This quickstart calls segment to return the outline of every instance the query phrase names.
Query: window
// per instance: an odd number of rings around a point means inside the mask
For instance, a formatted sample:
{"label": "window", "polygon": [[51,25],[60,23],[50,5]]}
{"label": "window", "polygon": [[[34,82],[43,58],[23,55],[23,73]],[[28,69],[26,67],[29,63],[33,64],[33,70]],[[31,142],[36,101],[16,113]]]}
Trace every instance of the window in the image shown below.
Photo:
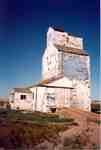
{"label": "window", "polygon": [[48,103],[55,103],[55,94],[53,93],[47,93],[47,97]]}
{"label": "window", "polygon": [[21,100],[25,100],[26,99],[26,95],[21,95],[20,98]]}
{"label": "window", "polygon": [[55,97],[50,95],[49,96],[48,94],[47,99],[53,101],[55,100]]}

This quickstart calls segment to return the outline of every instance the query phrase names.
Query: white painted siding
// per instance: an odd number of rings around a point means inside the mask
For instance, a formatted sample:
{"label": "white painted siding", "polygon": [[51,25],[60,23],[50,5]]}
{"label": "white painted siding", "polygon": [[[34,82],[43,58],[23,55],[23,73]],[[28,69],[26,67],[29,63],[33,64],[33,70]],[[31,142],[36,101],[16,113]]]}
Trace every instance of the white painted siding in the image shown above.
{"label": "white painted siding", "polygon": [[[15,92],[14,95],[14,99],[10,99],[11,108],[14,109],[27,110],[31,110],[29,111],[33,110],[33,98],[31,93],[23,93]],[[26,99],[21,99],[21,95],[26,95]]]}
{"label": "white painted siding", "polygon": [[73,36],[68,34],[69,33],[63,32],[61,32],[57,31],[50,27],[47,33],[47,47],[49,47],[55,44],[68,47],[74,48],[83,49],[83,39],[80,37]]}
{"label": "white painted siding", "polygon": [[46,112],[46,97],[45,92],[46,88],[44,87],[34,87],[30,89],[34,94],[34,99],[33,104],[34,102],[33,109],[33,110],[37,111],[41,111]]}
{"label": "white painted siding", "polygon": [[[33,92],[37,91],[37,95],[35,100],[34,98],[34,105],[37,105],[34,108],[34,110],[39,111],[45,112],[50,111],[50,108],[55,107],[69,107],[70,105],[70,89],[57,88],[43,87],[35,87],[37,88],[33,87],[35,88],[31,88],[31,92],[32,90]],[[36,89],[38,90],[35,90]]]}
{"label": "white painted siding", "polygon": [[66,77],[63,77],[50,83],[47,85],[53,86],[66,87],[71,87],[72,89],[72,80],[71,80]]}
{"label": "white painted siding", "polygon": [[57,76],[62,73],[63,69],[62,62],[62,53],[57,51],[55,51],[54,47],[49,47],[51,48],[46,49],[47,53],[46,51],[43,57],[42,68],[42,75],[43,79],[45,79]]}

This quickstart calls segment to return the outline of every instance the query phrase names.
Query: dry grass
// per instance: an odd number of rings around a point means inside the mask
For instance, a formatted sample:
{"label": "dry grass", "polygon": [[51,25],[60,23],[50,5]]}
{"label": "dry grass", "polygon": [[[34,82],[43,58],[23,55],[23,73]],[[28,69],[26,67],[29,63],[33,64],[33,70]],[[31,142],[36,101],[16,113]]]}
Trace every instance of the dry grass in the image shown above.
{"label": "dry grass", "polygon": [[0,116],[0,138],[0,147],[15,149],[16,148],[31,148],[36,145],[45,141],[46,140],[55,144],[57,143],[59,137],[59,133],[61,130],[61,132],[69,128],[67,127],[74,123],[74,119],[68,118],[61,118],[57,115],[42,113],[38,112],[30,113],[23,113],[19,111],[1,111]]}
{"label": "dry grass", "polygon": [[[13,150],[19,149],[24,150],[28,149],[29,150],[71,150],[99,150],[100,148],[99,133],[100,123],[100,119],[99,115],[93,114],[95,113],[85,112],[81,110],[71,109],[69,109],[65,108],[67,109],[62,109],[56,114],[50,114],[37,112],[31,113],[23,113],[19,111],[1,111],[0,116],[0,148],[11,149],[15,149]],[[75,120],[73,119],[71,118],[75,118]]]}

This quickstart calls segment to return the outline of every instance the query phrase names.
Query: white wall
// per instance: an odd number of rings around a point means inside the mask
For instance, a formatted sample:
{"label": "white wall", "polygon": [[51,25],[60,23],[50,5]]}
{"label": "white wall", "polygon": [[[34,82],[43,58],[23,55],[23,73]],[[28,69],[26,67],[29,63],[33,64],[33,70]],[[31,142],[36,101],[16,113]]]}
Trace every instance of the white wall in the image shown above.
{"label": "white wall", "polygon": [[83,39],[81,38],[72,36],[65,32],[60,32],[56,31],[52,28],[50,27],[47,33],[47,43],[46,48],[43,55],[42,62],[42,78],[44,79],[53,77],[58,75],[62,73],[63,73],[63,63],[62,52],[59,52],[57,48],[56,49],[55,44],[62,46],[74,48],[83,49]]}
{"label": "white wall", "polygon": [[66,77],[63,77],[50,83],[47,85],[53,86],[66,87],[71,87],[72,89],[72,81]]}
{"label": "white wall", "polygon": [[84,109],[88,111],[92,110],[91,109],[91,105],[90,107],[91,102],[90,95],[90,90],[89,85],[87,81],[77,81],[75,86],[76,90],[76,97],[74,96],[72,100],[72,102],[75,102],[75,106],[74,104],[71,105],[73,106],[77,107],[76,106],[82,109]]}
{"label": "white wall", "polygon": [[52,45],[57,44],[57,45],[69,47],[74,48],[83,49],[83,39],[80,37],[73,36],[68,34],[69,33],[64,32],[60,32],[53,29],[54,28],[49,27],[47,34],[47,47],[50,47]]}
{"label": "white wall", "polygon": [[54,77],[62,73],[63,69],[61,68],[63,68],[62,63],[62,53],[57,51],[58,50],[54,47],[48,47],[45,51],[44,56],[43,54],[42,67],[42,78],[45,79],[49,78]]}
{"label": "white wall", "polygon": [[[34,110],[39,111],[45,112],[50,111],[50,108],[53,107],[69,107],[70,105],[70,89],[57,88],[43,87],[36,87],[31,88],[31,91],[35,93],[34,96],[37,92],[37,96],[35,96],[34,102],[35,108],[34,106]],[[51,96],[55,98],[54,100],[48,98],[48,96],[52,97]]]}
{"label": "white wall", "polygon": [[[33,108],[33,97],[31,93],[23,93],[15,92],[14,95],[14,99],[10,100],[11,107],[12,109],[16,109],[19,108],[21,110],[30,110],[30,112]],[[23,99],[23,100],[19,97],[22,95],[26,95],[26,99]],[[10,96],[11,98],[11,95]]]}
{"label": "white wall", "polygon": [[[91,101],[90,96],[90,86],[89,88],[90,81],[88,80],[83,80],[85,81],[79,80],[75,80],[77,79],[71,80],[66,77],[62,78],[51,83],[48,85],[55,86],[67,87],[71,87],[75,88],[73,90],[69,90],[69,88],[67,92],[66,91],[65,93],[66,89],[57,88],[56,90],[57,96],[57,106],[61,105],[59,104],[62,103],[60,104],[65,104],[66,107],[66,99],[68,99],[67,103],[67,107],[69,106],[71,107],[80,108],[85,110],[89,110],[90,112],[90,105]],[[68,95],[67,97],[69,98],[66,98],[66,93]]]}
{"label": "white wall", "polygon": [[46,94],[45,96],[46,87],[32,87],[30,90],[34,93],[34,97],[33,106],[33,110],[37,111],[41,111],[46,112]]}

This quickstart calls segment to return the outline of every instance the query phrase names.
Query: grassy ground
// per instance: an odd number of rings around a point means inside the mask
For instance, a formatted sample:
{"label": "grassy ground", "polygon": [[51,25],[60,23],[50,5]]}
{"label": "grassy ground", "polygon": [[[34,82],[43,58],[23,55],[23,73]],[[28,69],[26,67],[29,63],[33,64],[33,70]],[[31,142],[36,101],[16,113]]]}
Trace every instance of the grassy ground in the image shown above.
{"label": "grassy ground", "polygon": [[101,121],[99,115],[92,113],[74,109],[65,108],[60,110],[55,113],[57,114],[35,112],[31,113],[32,112],[25,112],[9,110],[0,110],[0,149],[3,148],[7,150],[87,150],[100,150],[99,131],[101,125]]}
{"label": "grassy ground", "polygon": [[62,117],[58,115],[50,113],[51,114],[47,113],[33,112],[34,113],[30,112],[26,112],[16,111],[10,110],[12,111],[8,110],[10,111],[6,110],[5,112],[5,110],[1,110],[0,114],[0,118],[5,118],[7,120],[17,122],[15,121],[29,122],[38,124],[42,124],[57,123],[70,123],[74,121],[74,119],[67,117],[69,118]]}
{"label": "grassy ground", "polygon": [[45,141],[46,140],[55,144],[57,143],[59,137],[59,133],[67,129],[69,125],[75,124],[74,121],[74,119],[70,118],[65,118],[55,114],[49,114],[37,112],[30,113],[23,113],[20,111],[7,111],[1,110],[0,113],[0,148],[12,149],[21,148],[31,148],[36,145]]}

